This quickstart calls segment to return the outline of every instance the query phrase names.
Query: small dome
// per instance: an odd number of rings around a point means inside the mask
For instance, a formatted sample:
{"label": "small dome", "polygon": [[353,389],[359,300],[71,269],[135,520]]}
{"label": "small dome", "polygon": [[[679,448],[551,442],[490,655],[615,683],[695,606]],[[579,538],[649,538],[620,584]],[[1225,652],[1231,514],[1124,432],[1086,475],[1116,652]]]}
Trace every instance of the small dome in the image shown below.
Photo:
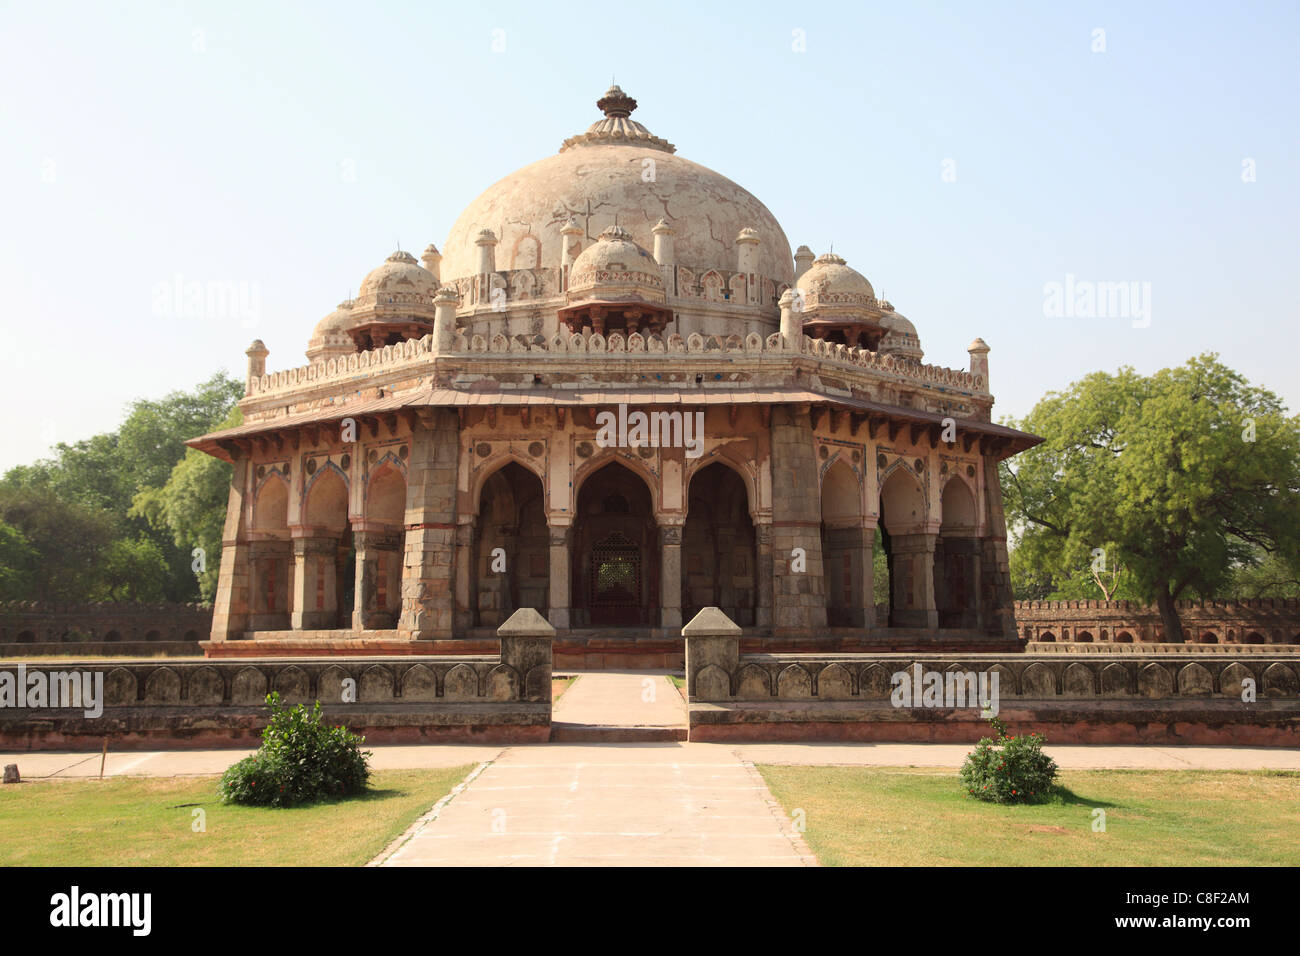
{"label": "small dome", "polygon": [[893,354],[919,363],[924,358],[916,328],[912,322],[897,312],[887,312],[878,322],[888,330],[880,343],[879,350],[882,354]]}
{"label": "small dome", "polygon": [[340,354],[349,354],[355,350],[352,338],[349,333],[354,323],[352,309],[354,304],[353,300],[349,299],[340,303],[335,310],[320,321],[316,326],[309,341],[306,355],[311,362],[330,358]]}
{"label": "small dome", "polygon": [[875,304],[875,291],[866,277],[846,265],[844,258],[828,253],[817,258],[812,265],[799,279],[797,284],[805,299],[805,309],[812,309],[820,305],[871,306]]}
{"label": "small dome", "polygon": [[363,281],[357,299],[357,304],[364,304],[368,297],[384,294],[408,294],[432,296],[436,291],[439,282],[430,272],[422,267],[410,253],[399,250],[388,257],[383,264],[369,273]]}
{"label": "small dome", "polygon": [[582,252],[574,261],[570,271],[569,300],[598,299],[615,301],[640,300],[661,303],[666,301],[662,273],[652,254],[634,242],[629,232],[618,226],[611,226],[602,231],[595,242]]}

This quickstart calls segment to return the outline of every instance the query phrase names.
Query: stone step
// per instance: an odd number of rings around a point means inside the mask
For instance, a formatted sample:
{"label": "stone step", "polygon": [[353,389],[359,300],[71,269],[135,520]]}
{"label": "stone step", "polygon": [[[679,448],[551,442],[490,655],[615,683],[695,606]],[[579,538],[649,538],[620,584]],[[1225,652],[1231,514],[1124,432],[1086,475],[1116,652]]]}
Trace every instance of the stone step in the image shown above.
{"label": "stone step", "polygon": [[684,726],[633,726],[599,725],[559,722],[552,722],[550,742],[581,743],[675,742],[688,740],[688,728]]}

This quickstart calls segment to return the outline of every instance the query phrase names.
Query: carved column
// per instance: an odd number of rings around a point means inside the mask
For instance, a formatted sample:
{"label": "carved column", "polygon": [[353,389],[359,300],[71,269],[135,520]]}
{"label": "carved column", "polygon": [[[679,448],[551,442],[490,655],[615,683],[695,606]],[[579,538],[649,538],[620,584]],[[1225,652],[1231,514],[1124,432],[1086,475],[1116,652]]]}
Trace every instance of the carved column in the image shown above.
{"label": "carved column", "polygon": [[935,548],[938,535],[934,533],[895,534],[891,539],[891,626],[933,629],[938,628],[938,613],[935,600],[934,579],[934,564]]}
{"label": "carved column", "polygon": [[683,529],[681,523],[661,523],[658,528],[660,555],[660,626],[666,630],[679,630],[682,626],[682,596],[681,589],[682,569],[681,558]]}
{"label": "carved column", "polygon": [[454,625],[456,633],[466,633],[474,626],[476,597],[474,547],[477,524],[477,515],[458,515],[455,543],[456,548],[455,567],[455,602]]}
{"label": "carved column", "polygon": [[755,574],[757,594],[757,604],[755,614],[755,626],[762,628],[771,628],[773,619],[773,530],[769,521],[755,521],[756,547],[756,561]]}
{"label": "carved column", "polygon": [[356,562],[352,627],[356,630],[388,629],[394,627],[400,603],[399,599],[401,556],[401,532],[385,530],[354,531],[353,538],[356,555]]}
{"label": "carved column", "polygon": [[772,460],[773,536],[772,566],[774,581],[773,629],[776,634],[797,632],[814,637],[825,628],[827,622],[821,547],[821,520],[820,485],[813,432],[808,408],[773,407],[771,423]]}
{"label": "carved column", "polygon": [[572,516],[548,514],[549,554],[549,606],[547,617],[551,625],[558,629],[569,629],[571,625],[571,549],[573,529],[568,523]]}

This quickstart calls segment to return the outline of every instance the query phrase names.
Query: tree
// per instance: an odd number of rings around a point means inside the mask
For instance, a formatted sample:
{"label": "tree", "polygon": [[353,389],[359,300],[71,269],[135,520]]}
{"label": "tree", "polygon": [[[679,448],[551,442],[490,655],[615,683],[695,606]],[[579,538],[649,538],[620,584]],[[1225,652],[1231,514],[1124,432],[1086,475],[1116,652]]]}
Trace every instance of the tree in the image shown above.
{"label": "tree", "polygon": [[37,483],[25,488],[0,487],[0,520],[18,530],[30,551],[25,560],[30,571],[24,582],[31,589],[24,595],[13,595],[38,601],[71,603],[89,600],[101,571],[100,556],[114,539],[115,529],[111,515],[77,502],[63,500],[48,488]]}
{"label": "tree", "polygon": [[[190,570],[198,579],[202,599],[209,602],[215,594],[232,469],[227,462],[189,448],[184,457],[172,470],[165,484],[160,488],[149,488],[137,495],[130,514],[144,516],[154,528],[167,530],[177,548],[191,558]],[[222,429],[239,425],[243,420],[238,408],[234,407],[218,427]]]}
{"label": "tree", "polygon": [[1089,568],[1100,548],[1109,566],[1120,568],[1134,595],[1159,607],[1166,641],[1182,642],[1183,633],[1175,602],[1185,595],[1215,596],[1230,579],[1233,568],[1255,566],[1264,555],[1275,554],[1291,568],[1300,567],[1300,510],[1294,506],[1300,487],[1300,424],[1273,393],[1252,385],[1209,353],[1144,378],[1130,368],[1089,375],[1062,393],[1048,393],[1016,427],[1045,436],[1046,442],[1001,465],[1007,512],[1022,549],[1058,582]]}
{"label": "tree", "polygon": [[0,601],[24,600],[30,596],[38,559],[37,554],[20,530],[0,520]]}

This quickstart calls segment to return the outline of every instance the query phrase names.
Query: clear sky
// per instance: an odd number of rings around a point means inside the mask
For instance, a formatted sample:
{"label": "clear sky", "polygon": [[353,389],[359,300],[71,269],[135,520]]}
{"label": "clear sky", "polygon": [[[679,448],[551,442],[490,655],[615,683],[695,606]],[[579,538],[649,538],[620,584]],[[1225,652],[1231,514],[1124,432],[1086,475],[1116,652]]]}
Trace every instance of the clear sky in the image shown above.
{"label": "clear sky", "polygon": [[[1295,357],[1300,246],[1300,70],[1297,3],[633,3],[0,3],[0,285],[4,290],[0,391],[7,427],[0,468],[42,457],[53,444],[116,428],[128,401],[191,386],[223,367],[242,379],[250,339],[266,341],[271,369],[301,365],[310,329],[398,245],[417,254],[430,240],[440,247],[460,210],[496,179],[547,154],[599,117],[594,104],[612,78],[641,103],[635,117],[691,159],[722,172],[756,194],[782,223],[792,244],[841,254],[917,325],[928,362],[964,369],[972,337],[988,341],[996,414],[1025,414],[1042,394],[1094,370],[1129,364],[1148,372],[1209,350],[1300,409]],[[1076,283],[1132,282],[1149,291],[1149,316],[1050,316],[1043,288],[1072,275]],[[164,293],[179,281],[230,285],[244,296],[242,307],[192,314]]]}

